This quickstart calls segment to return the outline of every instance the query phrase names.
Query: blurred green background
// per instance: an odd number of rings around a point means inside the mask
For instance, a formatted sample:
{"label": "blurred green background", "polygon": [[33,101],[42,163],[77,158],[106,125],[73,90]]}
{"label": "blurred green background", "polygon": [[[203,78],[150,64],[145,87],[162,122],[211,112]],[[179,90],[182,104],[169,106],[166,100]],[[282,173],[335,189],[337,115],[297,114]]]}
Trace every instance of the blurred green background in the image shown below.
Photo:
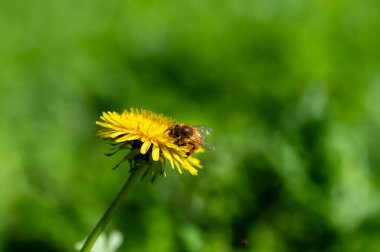
{"label": "blurred green background", "polygon": [[380,251],[380,138],[379,134],[380,114],[380,3],[374,0],[360,1],[233,0],[211,1],[130,0],[122,1],[42,1],[20,1],[2,0],[0,4],[0,217],[0,251],[69,251],[90,232],[128,176],[128,165],[110,171],[122,156],[104,157],[110,146],[94,136],[98,128],[95,123],[102,111],[121,111],[129,107],[144,108],[169,115],[181,122],[207,125],[215,130],[210,139],[217,149],[199,156],[205,167],[195,178],[188,173],[181,175],[167,166],[167,178],[161,177],[152,185],[148,179],[136,185],[118,210],[107,230],[120,230],[125,238],[120,251],[211,251]]}

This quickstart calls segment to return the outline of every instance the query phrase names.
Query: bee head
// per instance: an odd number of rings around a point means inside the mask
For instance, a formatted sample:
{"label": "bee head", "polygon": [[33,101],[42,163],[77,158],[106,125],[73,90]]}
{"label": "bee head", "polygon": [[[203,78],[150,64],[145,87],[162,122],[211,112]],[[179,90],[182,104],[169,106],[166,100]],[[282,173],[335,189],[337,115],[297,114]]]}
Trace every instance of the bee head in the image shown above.
{"label": "bee head", "polygon": [[174,124],[176,125],[172,125],[168,130],[169,130],[169,135],[176,138],[181,136],[182,132],[182,129],[180,125],[178,124]]}

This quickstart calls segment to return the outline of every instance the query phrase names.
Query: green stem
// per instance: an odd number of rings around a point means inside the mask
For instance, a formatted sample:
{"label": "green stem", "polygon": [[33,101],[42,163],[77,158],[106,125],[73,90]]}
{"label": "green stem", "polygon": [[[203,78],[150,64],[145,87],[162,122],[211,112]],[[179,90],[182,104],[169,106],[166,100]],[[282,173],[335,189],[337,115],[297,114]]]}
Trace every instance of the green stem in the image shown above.
{"label": "green stem", "polygon": [[131,169],[131,173],[129,177],[117,195],[95,227],[90,234],[86,240],[80,252],[90,252],[97,239],[104,229],[112,217],[113,214],[129,190],[129,189],[136,179],[137,178],[138,170],[142,170],[142,168],[138,168],[140,169]]}

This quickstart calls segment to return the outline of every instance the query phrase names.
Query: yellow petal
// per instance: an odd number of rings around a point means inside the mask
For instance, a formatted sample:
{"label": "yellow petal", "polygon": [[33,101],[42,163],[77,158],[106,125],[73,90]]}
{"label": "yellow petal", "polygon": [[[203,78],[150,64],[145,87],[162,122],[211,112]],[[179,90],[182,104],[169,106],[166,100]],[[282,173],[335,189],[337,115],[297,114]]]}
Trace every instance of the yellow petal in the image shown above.
{"label": "yellow petal", "polygon": [[198,172],[187,160],[185,160],[182,165],[185,169],[186,169],[193,175],[197,175],[197,171]]}
{"label": "yellow petal", "polygon": [[115,115],[115,112],[111,113],[113,112],[109,112],[107,113],[103,113],[103,117],[104,119],[102,120],[107,121],[115,125],[118,125],[119,123],[118,117],[119,118],[120,116],[116,113]]}
{"label": "yellow petal", "polygon": [[174,154],[173,152],[173,156],[175,159],[175,161],[181,164],[183,163],[183,161],[181,157],[177,154]]}
{"label": "yellow petal", "polygon": [[166,147],[162,146],[161,147],[162,152],[165,157],[165,158],[169,160],[173,169],[176,167],[174,167],[173,158],[170,153],[167,149]]}
{"label": "yellow petal", "polygon": [[191,157],[190,155],[188,158],[188,160],[190,163],[191,164],[199,168],[203,168],[203,166],[201,164],[199,159]]}
{"label": "yellow petal", "polygon": [[159,156],[160,148],[157,146],[153,145],[152,157],[154,161],[158,161],[159,160]]}
{"label": "yellow petal", "polygon": [[128,132],[119,131],[117,132],[111,133],[110,136],[111,138],[115,138],[121,135],[128,133]]}
{"label": "yellow petal", "polygon": [[145,141],[142,145],[140,150],[141,154],[146,154],[149,149],[151,145],[151,142],[149,141]]}
{"label": "yellow petal", "polygon": [[122,137],[115,140],[117,142],[129,141],[136,140],[142,137],[138,135],[127,134],[129,135],[126,135]]}
{"label": "yellow petal", "polygon": [[178,162],[176,161],[174,161],[174,163],[179,173],[182,174],[182,171]]}

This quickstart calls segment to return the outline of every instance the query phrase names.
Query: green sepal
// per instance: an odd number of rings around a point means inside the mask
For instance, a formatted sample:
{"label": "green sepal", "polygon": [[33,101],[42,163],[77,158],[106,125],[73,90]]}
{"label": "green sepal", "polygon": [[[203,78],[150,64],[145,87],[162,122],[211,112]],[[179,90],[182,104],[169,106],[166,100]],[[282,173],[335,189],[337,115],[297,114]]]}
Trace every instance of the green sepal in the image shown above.
{"label": "green sepal", "polygon": [[[140,155],[140,149],[135,149],[137,148],[133,149],[119,162],[116,166],[111,169],[114,170],[120,166],[123,162],[133,160],[139,153]],[[131,167],[133,167],[132,164],[131,165],[130,163]]]}
{"label": "green sepal", "polygon": [[104,154],[107,156],[111,156],[115,154],[119,151],[125,149],[129,149],[131,148],[131,144],[127,143],[110,143],[110,144],[112,147],[110,151],[111,151],[111,152]]}
{"label": "green sepal", "polygon": [[146,170],[142,176],[141,179],[142,182],[143,180],[150,171],[152,171],[153,167],[153,161],[151,156],[150,154],[149,160],[147,164]]}
{"label": "green sepal", "polygon": [[165,160],[164,158],[160,156],[160,159],[156,162],[154,162],[154,166],[152,168],[152,177],[151,181],[153,184],[155,180],[159,174],[166,176],[165,169]]}

